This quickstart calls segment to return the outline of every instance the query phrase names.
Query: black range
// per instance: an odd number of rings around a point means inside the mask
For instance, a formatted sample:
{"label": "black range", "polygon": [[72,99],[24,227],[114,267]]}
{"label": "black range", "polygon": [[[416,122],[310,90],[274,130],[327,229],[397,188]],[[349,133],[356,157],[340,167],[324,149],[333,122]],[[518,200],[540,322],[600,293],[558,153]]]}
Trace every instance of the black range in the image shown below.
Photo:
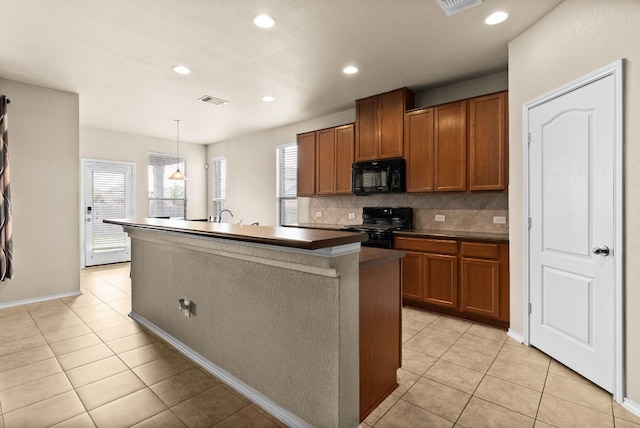
{"label": "black range", "polygon": [[413,215],[411,207],[364,207],[362,214],[363,223],[359,225],[352,225],[344,227],[343,230],[358,232],[364,232],[369,235],[369,239],[361,244],[363,246],[392,249],[393,247],[393,231],[402,230],[409,230],[413,228]]}

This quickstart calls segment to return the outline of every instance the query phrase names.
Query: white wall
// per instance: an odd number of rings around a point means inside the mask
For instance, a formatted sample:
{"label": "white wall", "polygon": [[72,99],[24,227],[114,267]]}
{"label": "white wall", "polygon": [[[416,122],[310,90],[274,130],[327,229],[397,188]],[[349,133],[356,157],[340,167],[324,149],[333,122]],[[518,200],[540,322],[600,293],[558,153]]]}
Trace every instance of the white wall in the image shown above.
{"label": "white wall", "polygon": [[[80,130],[80,140],[79,153],[81,158],[128,162],[135,163],[136,181],[136,217],[140,218],[148,216],[148,180],[147,173],[149,152],[176,154],[176,140],[160,139],[152,137],[109,131],[100,129],[83,127]],[[206,199],[206,170],[204,166],[206,162],[206,145],[187,143],[180,141],[180,155],[187,155],[187,218],[205,218],[207,214]]]}
{"label": "white wall", "polygon": [[11,165],[11,181],[13,226],[14,278],[0,284],[0,304],[79,291],[79,193],[78,150],[79,104],[78,95],[17,82],[0,78],[0,92],[11,100],[8,111],[9,153]]}
{"label": "white wall", "polygon": [[523,194],[524,190],[523,163],[523,134],[522,105],[528,101],[621,58],[625,58],[625,137],[626,247],[626,279],[626,331],[627,397],[639,405],[640,400],[640,310],[637,304],[640,300],[640,242],[640,169],[640,94],[638,86],[640,79],[640,39],[637,28],[640,17],[640,2],[636,0],[567,0],[509,44],[510,138],[510,223],[511,328],[518,333],[523,334],[523,231]]}
{"label": "white wall", "polygon": [[[225,216],[224,221],[229,220],[234,223],[242,220],[243,224],[258,222],[262,225],[276,225],[276,145],[296,141],[296,135],[299,133],[355,122],[355,104],[353,109],[325,116],[308,121],[260,132],[247,136],[219,143],[210,144],[207,148],[207,160],[210,164],[212,158],[218,156],[226,156],[227,162],[227,208],[234,214],[233,218]],[[212,194],[210,184],[207,200],[209,215],[216,215],[212,211]],[[207,175],[207,182],[211,184],[211,174]]]}

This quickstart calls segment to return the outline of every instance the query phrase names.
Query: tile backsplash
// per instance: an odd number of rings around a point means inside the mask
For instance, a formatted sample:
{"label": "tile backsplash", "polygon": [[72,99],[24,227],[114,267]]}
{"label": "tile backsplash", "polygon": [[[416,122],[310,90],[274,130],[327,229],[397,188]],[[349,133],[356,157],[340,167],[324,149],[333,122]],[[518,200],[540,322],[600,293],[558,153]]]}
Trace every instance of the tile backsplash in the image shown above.
{"label": "tile backsplash", "polygon": [[[426,229],[489,232],[508,232],[508,194],[504,192],[483,192],[481,193],[453,193],[372,195],[366,196],[336,196],[308,198],[308,219],[302,212],[298,219],[299,223],[332,224],[346,225],[362,223],[362,207],[367,206],[377,207],[382,206],[397,207],[404,206],[413,207],[413,213],[414,229]],[[502,224],[494,223],[494,217],[504,217],[506,223]],[[436,215],[444,217],[445,221],[436,221]],[[354,219],[349,219],[350,212],[356,215]],[[318,212],[322,213],[322,217],[315,217]]]}

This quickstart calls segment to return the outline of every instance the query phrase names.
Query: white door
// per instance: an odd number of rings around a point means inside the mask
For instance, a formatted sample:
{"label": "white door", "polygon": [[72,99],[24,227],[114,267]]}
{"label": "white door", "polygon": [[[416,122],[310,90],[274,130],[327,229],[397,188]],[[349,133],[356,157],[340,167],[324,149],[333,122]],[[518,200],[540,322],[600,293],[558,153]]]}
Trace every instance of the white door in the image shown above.
{"label": "white door", "polygon": [[84,160],[83,164],[84,184],[84,201],[83,205],[85,254],[85,266],[91,266],[119,262],[130,261],[130,239],[120,226],[103,223],[103,219],[110,219],[131,218],[135,216],[134,193],[134,164]]}
{"label": "white door", "polygon": [[608,391],[613,392],[615,374],[616,324],[616,278],[615,259],[620,256],[621,246],[616,240],[616,202],[614,197],[616,189],[616,78],[610,74],[528,109],[529,155],[529,297],[530,301],[529,330],[531,344]]}

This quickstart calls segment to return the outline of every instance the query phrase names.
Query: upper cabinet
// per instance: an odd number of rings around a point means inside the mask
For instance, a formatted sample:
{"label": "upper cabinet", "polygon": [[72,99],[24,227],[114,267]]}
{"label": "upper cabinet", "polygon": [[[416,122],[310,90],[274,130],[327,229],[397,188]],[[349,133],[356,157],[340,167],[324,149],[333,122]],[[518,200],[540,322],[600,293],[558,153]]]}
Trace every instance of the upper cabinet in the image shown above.
{"label": "upper cabinet", "polygon": [[433,165],[433,151],[434,129],[433,108],[423,108],[407,112],[405,116],[405,128],[404,135],[405,145],[404,149],[406,162],[406,192],[432,192],[434,189],[433,184],[434,180]]}
{"label": "upper cabinet", "polygon": [[316,179],[316,195],[351,194],[351,166],[354,160],[354,124],[349,124],[332,128],[316,131],[316,163],[315,167]]}
{"label": "upper cabinet", "polygon": [[507,97],[505,92],[473,98],[468,100],[469,120],[469,190],[504,190],[507,186]]}
{"label": "upper cabinet", "polygon": [[297,196],[315,196],[315,169],[316,147],[316,132],[310,132],[297,135]]}
{"label": "upper cabinet", "polygon": [[406,88],[396,90],[356,101],[356,120],[355,161],[361,161],[374,160],[390,158],[403,157],[404,153],[404,116],[405,110],[412,108],[414,103],[414,94]]}
{"label": "upper cabinet", "polygon": [[435,107],[434,112],[434,191],[466,191],[467,172],[466,161],[467,136],[466,131],[466,101],[460,101]]}
{"label": "upper cabinet", "polygon": [[355,140],[355,124],[351,124],[335,127],[335,194],[352,194],[352,176],[351,171],[354,160]]}
{"label": "upper cabinet", "polygon": [[297,169],[298,185],[297,195],[306,197],[320,195],[351,194],[351,166],[354,161],[354,150],[355,128],[354,123],[340,126],[329,128],[297,135],[298,155],[298,165]]}
{"label": "upper cabinet", "polygon": [[432,107],[409,111],[405,113],[404,147],[407,169],[407,192],[458,191],[507,190],[507,144],[506,137],[507,121],[507,92],[502,92]]}

